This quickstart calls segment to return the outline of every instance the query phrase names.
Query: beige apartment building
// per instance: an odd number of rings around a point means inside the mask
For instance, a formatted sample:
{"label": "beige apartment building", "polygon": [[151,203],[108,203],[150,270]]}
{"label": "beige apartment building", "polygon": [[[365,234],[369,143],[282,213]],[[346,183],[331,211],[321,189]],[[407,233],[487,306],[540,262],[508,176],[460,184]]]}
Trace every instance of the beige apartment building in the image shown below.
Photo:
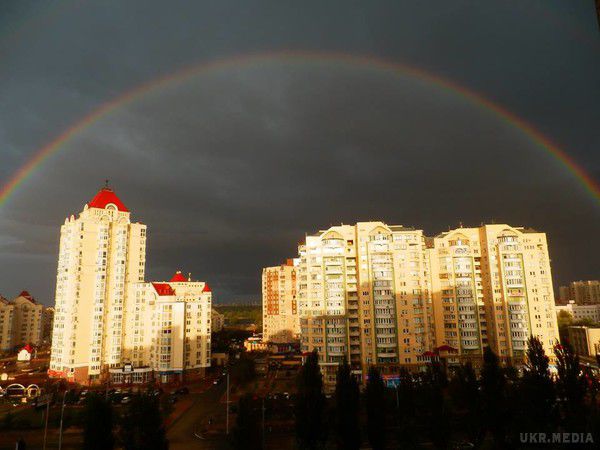
{"label": "beige apartment building", "polygon": [[78,216],[69,216],[61,228],[52,346],[49,375],[83,383],[96,383],[109,377],[115,382],[141,382],[153,377],[165,382],[180,378],[186,373],[203,373],[203,369],[210,365],[210,327],[211,293],[206,283],[192,281],[178,272],[169,282],[155,283],[144,283],[146,243],[146,225],[131,222],[130,212],[110,187],[105,187],[86,205]]}
{"label": "beige apartment building", "polygon": [[263,338],[264,342],[285,343],[297,340],[300,332],[300,324],[297,305],[297,268],[298,260],[288,259],[285,264],[277,266],[264,268],[262,272],[262,297],[263,319]]}
{"label": "beige apartment building", "polygon": [[212,308],[211,315],[211,329],[212,333],[216,333],[221,331],[224,327],[225,323],[225,318],[224,314],[219,313],[215,308]]}
{"label": "beige apartment building", "polygon": [[183,276],[178,270],[169,282],[133,283],[128,285],[127,304],[125,310],[125,321],[128,325],[123,341],[122,364],[118,367],[109,369],[112,382],[119,383],[124,381],[129,371],[132,378],[129,382],[144,382],[154,376],[162,383],[177,381],[204,376],[205,368],[210,367],[211,351],[211,309],[212,293],[207,283],[192,280]]}
{"label": "beige apartment building", "polygon": [[503,360],[519,363],[523,360],[528,338],[532,333],[541,339],[548,354],[553,357],[553,346],[558,338],[549,256],[545,234],[503,224],[486,225],[476,228],[458,228],[428,239],[421,230],[376,222],[360,222],[355,225],[339,225],[308,236],[299,247],[297,278],[302,351],[318,350],[326,383],[334,384],[337,365],[346,357],[356,375],[363,376],[370,365],[379,365],[385,378],[394,379],[402,366],[417,371],[433,358],[444,357],[449,364],[468,360],[481,361],[484,346],[490,346]]}
{"label": "beige apartment building", "polygon": [[10,301],[0,296],[0,351],[7,351],[28,344],[35,346],[41,345],[49,341],[49,336],[44,334],[46,321],[51,314],[51,309],[37,302],[27,291],[23,291],[16,297]]}
{"label": "beige apartment building", "polygon": [[437,346],[449,346],[463,359],[473,356],[479,358],[485,346],[490,346],[502,359],[521,362],[527,347],[527,340],[530,335],[539,336],[548,355],[553,355],[553,345],[559,340],[546,235],[533,230],[514,227],[504,224],[495,224],[472,228],[458,228],[434,237],[429,250]]}
{"label": "beige apartment building", "polygon": [[12,332],[14,312],[14,305],[5,298],[0,295],[0,352],[5,352],[11,350],[13,347],[13,332]]}
{"label": "beige apartment building", "polygon": [[400,226],[389,226],[381,222],[360,222],[355,225],[335,226],[306,237],[306,241],[299,246],[298,299],[301,327],[302,351],[318,350],[327,385],[334,383],[337,365],[346,357],[357,376],[364,377],[370,365],[379,365],[385,377],[397,375],[401,365],[417,367],[428,359],[426,352],[434,347],[434,336],[426,244],[422,231]]}

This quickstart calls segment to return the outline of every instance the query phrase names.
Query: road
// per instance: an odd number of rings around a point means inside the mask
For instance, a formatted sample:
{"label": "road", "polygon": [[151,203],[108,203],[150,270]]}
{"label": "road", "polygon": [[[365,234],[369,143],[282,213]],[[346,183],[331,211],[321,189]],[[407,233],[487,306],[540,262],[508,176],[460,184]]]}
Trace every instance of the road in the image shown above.
{"label": "road", "polygon": [[224,443],[216,440],[206,440],[200,439],[194,435],[197,431],[199,425],[204,422],[210,417],[225,409],[225,405],[220,400],[226,389],[226,382],[212,387],[202,394],[190,394],[196,397],[194,403],[170,428],[167,433],[170,445],[170,450],[201,449],[217,449],[222,448]]}

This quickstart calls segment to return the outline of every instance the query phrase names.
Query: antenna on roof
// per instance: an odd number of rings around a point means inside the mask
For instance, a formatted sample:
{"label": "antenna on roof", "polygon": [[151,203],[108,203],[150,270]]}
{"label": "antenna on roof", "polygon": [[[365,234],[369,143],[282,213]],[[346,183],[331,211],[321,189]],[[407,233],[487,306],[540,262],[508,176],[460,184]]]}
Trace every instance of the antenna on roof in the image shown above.
{"label": "antenna on roof", "polygon": [[105,183],[104,187],[105,189],[109,189],[109,179],[105,179]]}
{"label": "antenna on roof", "polygon": [[189,272],[188,275],[188,281],[191,281],[191,272]]}

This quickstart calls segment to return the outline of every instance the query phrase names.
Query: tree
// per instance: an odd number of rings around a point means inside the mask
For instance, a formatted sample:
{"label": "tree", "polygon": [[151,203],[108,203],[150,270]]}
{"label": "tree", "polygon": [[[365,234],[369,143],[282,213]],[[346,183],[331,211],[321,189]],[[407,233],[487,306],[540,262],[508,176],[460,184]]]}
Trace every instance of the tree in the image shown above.
{"label": "tree", "polygon": [[418,448],[417,441],[416,420],[416,389],[413,377],[407,369],[403,367],[400,372],[400,377],[399,384],[397,388],[398,426],[398,438],[401,448],[406,450]]}
{"label": "tree", "polygon": [[134,396],[128,406],[122,418],[120,435],[122,445],[125,450],[165,450],[169,447],[160,406],[159,401],[156,397],[146,394]]}
{"label": "tree", "polygon": [[359,408],[359,387],[355,377],[351,374],[351,369],[346,359],[344,359],[343,363],[339,365],[336,378],[335,402],[336,428],[337,434],[338,448],[343,449],[358,449],[360,445]]}
{"label": "tree", "polygon": [[315,449],[326,440],[326,429],[324,416],[326,401],[323,391],[323,381],[319,366],[319,356],[316,350],[309,354],[304,364],[299,371],[297,379],[296,423],[296,431],[298,443],[301,448],[310,450]]}
{"label": "tree", "polygon": [[571,346],[568,342],[563,345],[557,344],[554,349],[557,360],[557,390],[562,402],[564,421],[564,429],[570,431],[584,429],[588,412],[584,401],[586,393],[586,380],[584,372],[581,369],[578,355],[575,354]]}
{"label": "tree", "polygon": [[510,420],[507,398],[507,386],[505,373],[500,366],[498,357],[489,347],[485,347],[484,352],[484,358],[481,376],[481,386],[483,410],[483,415],[485,422],[485,427],[492,434],[496,448],[505,448],[506,438],[506,434]]}
{"label": "tree", "polygon": [[386,388],[378,369],[374,366],[370,366],[366,387],[367,430],[368,440],[374,450],[379,450],[385,448],[386,437],[385,432],[385,419],[386,415],[385,406],[385,392]]}
{"label": "tree", "polygon": [[87,450],[109,450],[114,447],[113,422],[113,412],[111,404],[103,396],[96,394],[90,394],[86,399],[82,413],[83,421],[83,448]]}
{"label": "tree", "polygon": [[460,423],[464,424],[466,433],[470,441],[478,446],[481,441],[484,427],[482,400],[479,388],[479,383],[471,362],[458,366],[450,385],[450,391],[452,399],[457,408],[461,413],[461,418]]}
{"label": "tree", "polygon": [[527,359],[524,369],[524,373],[518,388],[518,402],[520,407],[517,408],[519,429],[515,429],[516,432],[528,432],[532,430],[549,433],[555,431],[556,417],[556,394],[554,384],[550,376],[549,365],[549,359],[544,350],[542,342],[536,336],[531,336],[528,340],[528,348],[526,354]]}
{"label": "tree", "polygon": [[238,400],[238,409],[235,426],[233,430],[233,440],[235,448],[241,450],[260,450],[262,446],[261,428],[259,422],[260,413],[251,394],[245,394]]}
{"label": "tree", "polygon": [[444,398],[443,391],[443,381],[445,378],[439,378],[439,372],[432,372],[428,378],[422,389],[423,408],[425,422],[428,435],[436,448],[441,449],[445,449],[449,446],[452,430],[450,424],[451,413],[448,405]]}

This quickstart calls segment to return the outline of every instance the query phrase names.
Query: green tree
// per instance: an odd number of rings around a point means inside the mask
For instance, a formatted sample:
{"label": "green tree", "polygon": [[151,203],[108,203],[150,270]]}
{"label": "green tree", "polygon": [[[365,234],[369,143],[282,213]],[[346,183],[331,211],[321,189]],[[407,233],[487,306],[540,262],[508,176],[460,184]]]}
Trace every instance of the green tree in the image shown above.
{"label": "green tree", "polygon": [[345,450],[356,449],[360,447],[359,406],[359,387],[355,377],[351,374],[351,369],[346,359],[344,359],[343,363],[339,365],[336,378],[335,403],[336,428],[337,436],[338,448]]}
{"label": "green tree", "polygon": [[556,394],[555,387],[550,375],[549,366],[549,359],[544,350],[542,342],[536,336],[531,336],[528,340],[528,348],[526,353],[527,361],[524,368],[524,373],[517,391],[518,404],[517,413],[517,427],[514,432],[545,432],[549,433],[556,430]]}
{"label": "green tree", "polygon": [[505,373],[501,367],[497,356],[489,347],[485,347],[484,352],[484,358],[481,376],[481,387],[483,410],[483,416],[485,423],[485,427],[492,435],[496,448],[502,448],[506,447],[506,435],[510,421],[507,397],[507,385]]}
{"label": "green tree", "polygon": [[147,394],[134,396],[124,412],[121,424],[121,442],[125,450],[165,450],[169,447],[159,402],[157,398]]}
{"label": "green tree", "polygon": [[297,397],[295,409],[296,427],[296,432],[298,443],[300,448],[312,450],[317,448],[324,443],[326,436],[326,426],[324,417],[326,402],[325,396],[323,392],[323,381],[319,366],[319,356],[316,350],[307,356],[306,361],[299,371],[297,379]]}
{"label": "green tree", "polygon": [[385,430],[386,432],[385,421],[386,416],[385,405],[386,407],[385,398],[386,387],[379,371],[375,366],[371,366],[369,370],[365,393],[366,397],[367,423],[367,434],[369,442],[374,450],[380,450],[385,448],[386,438]]}
{"label": "green tree", "polygon": [[90,394],[86,399],[82,413],[83,431],[83,448],[87,450],[109,450],[114,448],[113,421],[113,410],[111,404],[106,400],[104,396],[96,394]]}
{"label": "green tree", "polygon": [[570,431],[581,430],[585,428],[586,418],[588,414],[587,407],[585,403],[586,387],[586,378],[584,373],[581,369],[578,355],[575,354],[571,346],[568,342],[563,345],[556,345],[554,350],[557,358],[557,388],[563,409],[564,429]]}
{"label": "green tree", "polygon": [[471,442],[478,446],[482,440],[484,427],[482,400],[480,390],[480,386],[476,375],[471,363],[468,362],[458,367],[450,384],[450,393],[454,404],[460,415],[459,423],[464,425],[466,434]]}
{"label": "green tree", "polygon": [[233,441],[235,449],[244,450],[260,450],[262,447],[261,429],[259,421],[260,414],[259,407],[254,400],[251,394],[246,394],[241,396],[238,402],[238,409],[235,426],[233,430]]}

